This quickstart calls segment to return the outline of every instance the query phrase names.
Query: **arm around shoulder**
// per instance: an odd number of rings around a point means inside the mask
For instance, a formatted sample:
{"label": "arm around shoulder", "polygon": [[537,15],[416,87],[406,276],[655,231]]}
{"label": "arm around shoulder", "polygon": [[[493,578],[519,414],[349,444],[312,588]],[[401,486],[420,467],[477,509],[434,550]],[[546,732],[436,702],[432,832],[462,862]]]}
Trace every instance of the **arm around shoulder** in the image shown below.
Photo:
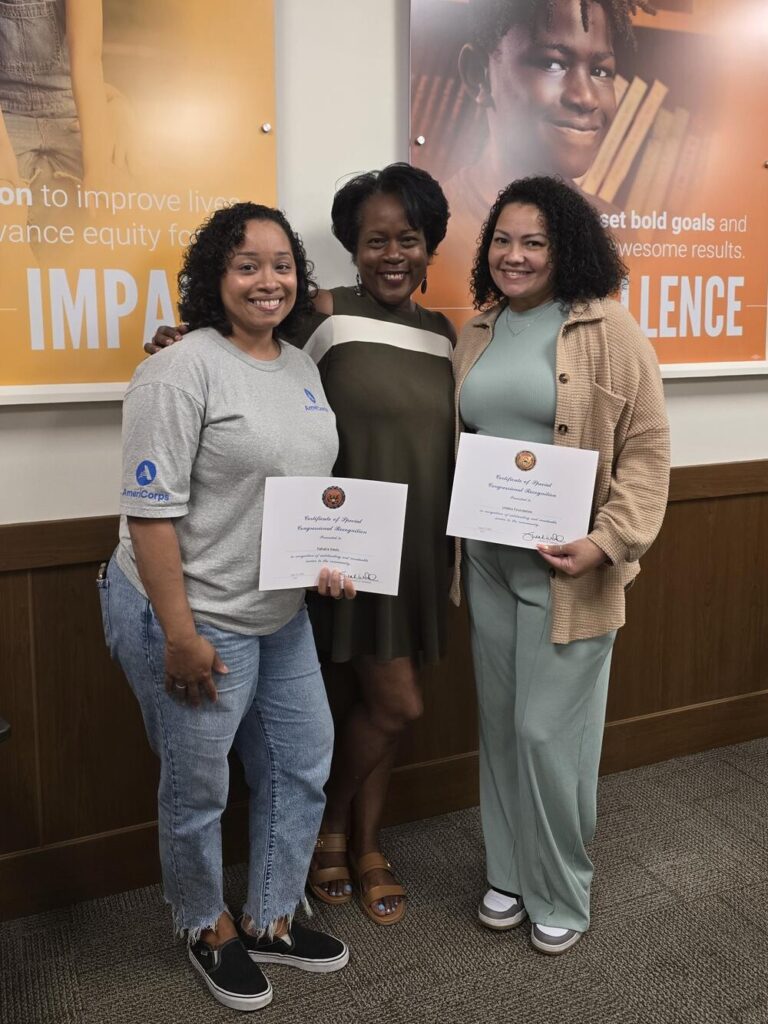
{"label": "arm around shoulder", "polygon": [[333,296],[330,290],[320,288],[312,300],[315,312],[327,315],[332,315],[334,311],[333,304]]}

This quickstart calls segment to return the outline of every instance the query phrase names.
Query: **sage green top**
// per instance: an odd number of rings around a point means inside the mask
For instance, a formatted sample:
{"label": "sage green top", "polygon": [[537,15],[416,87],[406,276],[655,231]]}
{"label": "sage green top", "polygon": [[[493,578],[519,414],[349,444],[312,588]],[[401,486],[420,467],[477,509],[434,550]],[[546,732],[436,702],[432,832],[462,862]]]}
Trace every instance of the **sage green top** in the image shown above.
{"label": "sage green top", "polygon": [[476,433],[541,443],[551,444],[556,410],[556,380],[555,375],[557,336],[568,314],[557,302],[552,301],[519,314],[506,307],[495,322],[492,340],[468,374],[461,390],[460,403],[461,418],[467,430]]}

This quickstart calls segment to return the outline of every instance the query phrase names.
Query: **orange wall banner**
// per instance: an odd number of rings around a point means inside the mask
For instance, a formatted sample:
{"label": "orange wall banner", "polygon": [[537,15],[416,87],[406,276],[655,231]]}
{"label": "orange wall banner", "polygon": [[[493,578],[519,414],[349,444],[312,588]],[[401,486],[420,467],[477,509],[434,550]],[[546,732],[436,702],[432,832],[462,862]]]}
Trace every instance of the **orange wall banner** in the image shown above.
{"label": "orange wall banner", "polygon": [[498,191],[515,178],[536,174],[559,174],[589,197],[614,235],[630,274],[621,297],[653,344],[666,377],[768,373],[766,306],[768,291],[768,157],[764,131],[768,90],[768,14],[764,0],[654,0],[655,14],[640,11],[631,18],[633,39],[621,39],[599,2],[588,3],[586,28],[579,0],[531,3],[527,0],[411,0],[411,160],[439,178],[452,208],[449,232],[430,269],[427,300],[460,324],[474,313],[467,283],[481,226]]}
{"label": "orange wall banner", "polygon": [[44,4],[19,1],[0,5],[0,402],[31,394],[54,396],[78,391],[82,398],[129,379],[157,325],[177,322],[176,274],[191,233],[216,208],[245,198],[273,205],[276,197],[273,0],[214,5],[200,0],[52,0]]}

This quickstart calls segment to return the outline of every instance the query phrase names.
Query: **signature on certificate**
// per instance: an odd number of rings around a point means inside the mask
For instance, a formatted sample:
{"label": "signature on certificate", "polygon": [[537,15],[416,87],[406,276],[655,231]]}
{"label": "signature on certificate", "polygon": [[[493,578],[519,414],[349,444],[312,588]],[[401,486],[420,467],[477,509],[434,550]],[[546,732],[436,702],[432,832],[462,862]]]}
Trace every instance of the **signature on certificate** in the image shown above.
{"label": "signature on certificate", "polygon": [[528,541],[556,542],[561,543],[564,541],[564,536],[557,533],[543,534],[532,532],[528,532],[523,535],[522,539]]}

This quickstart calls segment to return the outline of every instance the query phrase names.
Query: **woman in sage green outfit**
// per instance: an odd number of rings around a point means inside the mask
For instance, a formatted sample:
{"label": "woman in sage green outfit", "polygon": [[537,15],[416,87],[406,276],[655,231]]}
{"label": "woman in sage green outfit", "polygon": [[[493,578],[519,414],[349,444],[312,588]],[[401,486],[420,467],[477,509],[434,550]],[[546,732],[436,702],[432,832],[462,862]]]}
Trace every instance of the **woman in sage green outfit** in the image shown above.
{"label": "woman in sage green outfit", "polygon": [[669,468],[668,427],[659,370],[653,350],[628,311],[612,299],[626,271],[596,212],[582,196],[558,179],[541,177],[515,181],[500,193],[483,228],[471,282],[476,308],[482,311],[461,331],[454,359],[457,424],[472,432],[599,451],[599,459],[589,534],[568,544],[540,544],[530,550],[477,541],[465,541],[463,567],[470,617],[480,716],[481,807],[489,888],[479,907],[480,922],[493,929],[512,928],[530,916],[534,948],[550,954],[565,952],[588,928],[592,865],[585,849],[595,829],[597,778],[613,641],[624,620],[624,594],[660,527],[665,510]]}

